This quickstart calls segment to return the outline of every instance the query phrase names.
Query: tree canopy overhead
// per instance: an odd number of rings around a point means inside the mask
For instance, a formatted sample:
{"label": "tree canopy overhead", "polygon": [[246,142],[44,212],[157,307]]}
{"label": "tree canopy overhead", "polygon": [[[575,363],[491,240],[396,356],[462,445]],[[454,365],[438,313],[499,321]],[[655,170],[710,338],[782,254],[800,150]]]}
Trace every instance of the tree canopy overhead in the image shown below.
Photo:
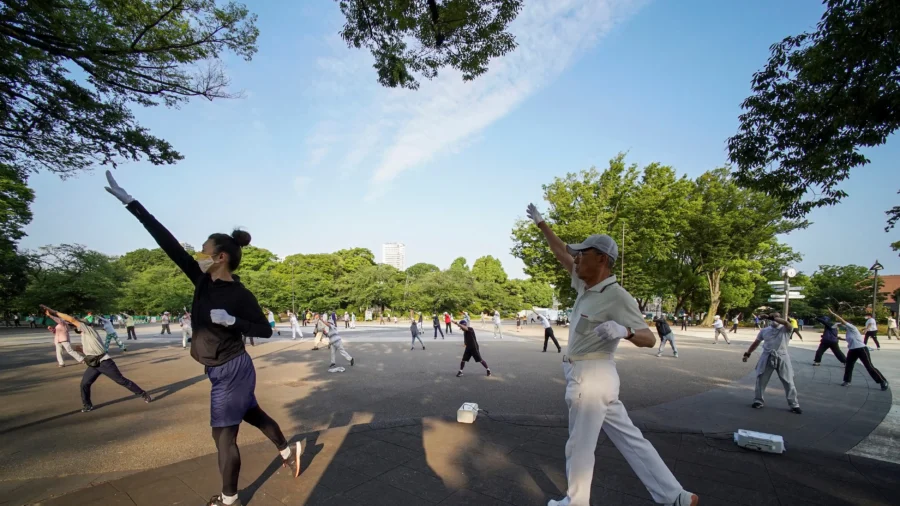
{"label": "tree canopy overhead", "polygon": [[516,47],[515,37],[506,30],[522,8],[523,0],[408,0],[400,2],[393,0],[337,0],[347,21],[340,33],[350,48],[367,48],[374,57],[378,80],[383,86],[416,89],[419,85],[416,75],[429,79],[436,77],[440,69],[448,66],[460,72],[464,81],[470,81],[486,72],[490,59],[504,55]]}
{"label": "tree canopy overhead", "polygon": [[0,135],[0,162],[26,173],[45,170],[65,176],[90,168],[94,163],[115,164],[117,160],[137,160],[145,157],[153,164],[174,163],[183,157],[166,141],[151,134],[137,123],[129,108],[131,104],[175,106],[193,97],[212,99],[232,96],[226,89],[229,83],[220,58],[227,51],[249,60],[256,51],[256,18],[242,5],[231,1],[218,6],[216,0],[130,0],[108,1],[76,0],[4,0],[0,5]]}
{"label": "tree canopy overhead", "polygon": [[[729,158],[735,165],[738,184],[767,193],[785,205],[788,217],[801,217],[814,208],[838,203],[846,194],[839,185],[852,171],[870,162],[860,149],[881,145],[900,125],[900,4],[894,0],[825,0],[826,11],[814,31],[787,37],[771,47],[771,55],[765,67],[752,77],[752,95],[743,102],[738,134],[728,140]],[[888,211],[890,229],[900,216],[899,206]]]}

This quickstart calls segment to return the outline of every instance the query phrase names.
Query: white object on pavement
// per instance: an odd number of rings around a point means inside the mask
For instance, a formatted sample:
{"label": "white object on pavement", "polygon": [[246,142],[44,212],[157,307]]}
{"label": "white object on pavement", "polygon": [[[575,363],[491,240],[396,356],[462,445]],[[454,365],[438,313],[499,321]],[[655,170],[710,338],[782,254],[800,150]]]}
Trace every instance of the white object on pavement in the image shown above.
{"label": "white object on pavement", "polygon": [[479,409],[477,403],[464,403],[457,412],[457,421],[460,423],[473,423],[477,416]]}
{"label": "white object on pavement", "polygon": [[338,373],[346,371],[344,367],[335,367],[333,368],[328,369],[328,372],[333,373]]}
{"label": "white object on pavement", "polygon": [[783,436],[740,429],[734,433],[734,440],[737,445],[744,448],[770,453],[782,454],[785,450]]}

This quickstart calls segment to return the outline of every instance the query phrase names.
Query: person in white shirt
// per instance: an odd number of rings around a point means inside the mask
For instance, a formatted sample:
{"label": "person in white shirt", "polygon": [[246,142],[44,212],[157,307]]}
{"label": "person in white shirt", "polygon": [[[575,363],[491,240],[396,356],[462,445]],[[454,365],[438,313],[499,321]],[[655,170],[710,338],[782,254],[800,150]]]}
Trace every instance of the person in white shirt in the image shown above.
{"label": "person in white shirt", "polygon": [[877,322],[873,317],[871,313],[867,313],[866,316],[864,342],[865,345],[867,345],[870,338],[875,342],[877,348],[875,349],[880,350],[880,344],[877,338]]}
{"label": "person in white shirt", "polygon": [[888,325],[888,331],[887,336],[889,340],[893,337],[900,339],[900,334],[898,334],[897,321],[892,313],[892,315],[888,317],[887,321]]}
{"label": "person in white shirt", "polygon": [[292,312],[288,312],[291,327],[292,331],[292,340],[296,340],[298,334],[302,341],[303,334],[296,315]]}
{"label": "person in white shirt", "polygon": [[714,321],[712,325],[714,329],[714,333],[715,339],[714,344],[717,344],[719,335],[721,334],[727,344],[731,344],[728,339],[727,334],[724,330],[724,325],[719,315],[714,316]]}
{"label": "person in white shirt", "polygon": [[170,327],[169,328],[170,321],[169,312],[164,312],[160,320],[161,322],[161,330],[160,335],[163,335],[165,333],[171,334]]}
{"label": "person in white shirt", "polygon": [[501,318],[499,312],[495,309],[492,320],[493,324],[493,336],[495,339],[499,333],[501,339],[503,338],[502,331],[502,326],[501,328],[502,323]]}
{"label": "person in white shirt", "polygon": [[842,386],[851,386],[853,368],[857,360],[861,361],[869,374],[875,382],[881,386],[881,390],[888,390],[888,382],[878,369],[874,367],[869,351],[857,328],[829,309],[829,312],[838,320],[842,323],[846,331],[845,339],[848,347],[848,352],[846,358],[845,369]]}
{"label": "person in white shirt", "polygon": [[572,277],[572,285],[578,295],[572,308],[567,353],[563,358],[563,368],[567,383],[565,397],[568,407],[569,437],[565,448],[567,488],[565,499],[549,501],[548,506],[588,506],[590,499],[598,437],[601,428],[647,489],[656,503],[680,506],[697,506],[699,499],[697,495],[684,490],[652,445],[634,425],[619,397],[620,381],[613,356],[620,341],[624,339],[639,347],[652,348],[657,340],[645,321],[634,298],[618,284],[612,272],[618,255],[618,246],[609,235],[591,235],[583,243],[567,245],[551,229],[533,204],[527,208],[527,215],[541,231],[555,257]]}
{"label": "person in white shirt", "polygon": [[732,328],[728,331],[731,332],[737,333],[739,323],[741,315],[742,314],[738,314],[733,317],[732,322]]}
{"label": "person in white shirt", "polygon": [[776,372],[784,387],[788,405],[793,413],[802,414],[797,397],[797,391],[794,383],[792,363],[788,351],[788,344],[793,328],[789,321],[783,318],[778,312],[767,315],[763,315],[761,319],[769,321],[769,325],[761,330],[756,339],[743,356],[743,362],[747,362],[753,351],[762,343],[763,351],[757,364],[756,369],[757,381],[756,379],[755,399],[751,406],[757,409],[764,407],[764,392],[773,372]]}
{"label": "person in white shirt", "polygon": [[561,347],[556,339],[551,325],[548,319],[538,313],[535,308],[535,312],[539,321],[542,325],[544,329],[544,341],[543,352],[546,352],[548,343],[548,340],[552,340],[554,344],[558,349],[558,353],[562,352],[561,351]]}
{"label": "person in white shirt", "polygon": [[276,321],[274,313],[270,310],[266,308],[268,322],[273,331],[278,333],[276,334],[280,336],[280,331],[276,331]]}
{"label": "person in white shirt", "polygon": [[328,368],[332,368],[336,366],[336,352],[340,353],[350,364],[350,366],[353,366],[355,362],[353,358],[345,349],[343,345],[342,338],[339,334],[336,325],[332,322],[327,320],[322,320],[325,327],[324,333],[329,340],[331,353],[331,362]]}
{"label": "person in white shirt", "polygon": [[191,314],[184,307],[184,313],[182,316],[180,324],[181,324],[183,343],[183,349],[186,349],[189,341],[192,341],[192,327]]}
{"label": "person in white shirt", "polygon": [[[485,312],[482,312],[481,315],[481,328],[484,328],[487,318],[487,316]],[[495,336],[496,338],[496,334],[495,332]]]}
{"label": "person in white shirt", "polygon": [[343,319],[345,326],[345,328],[350,328],[350,318],[349,313],[345,311],[345,312],[343,315]]}
{"label": "person in white shirt", "polygon": [[98,317],[99,322],[101,323],[106,333],[105,340],[104,348],[108,351],[111,339],[115,341],[120,349],[124,352],[127,351],[125,346],[116,333],[115,328],[111,320],[103,317]]}
{"label": "person in white shirt", "polygon": [[356,327],[356,320],[355,313],[354,313],[350,315],[350,327],[351,329],[355,329]]}

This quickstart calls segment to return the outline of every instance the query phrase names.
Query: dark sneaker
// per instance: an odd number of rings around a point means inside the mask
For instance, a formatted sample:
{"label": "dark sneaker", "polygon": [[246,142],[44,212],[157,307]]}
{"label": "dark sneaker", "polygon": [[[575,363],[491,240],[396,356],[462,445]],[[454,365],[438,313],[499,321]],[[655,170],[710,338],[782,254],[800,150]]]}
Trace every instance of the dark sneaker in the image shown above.
{"label": "dark sneaker", "polygon": [[327,367],[331,368],[336,367],[336,364],[334,363],[332,363]]}
{"label": "dark sneaker", "polygon": [[764,407],[764,403],[757,401],[756,401],[751,404],[752,409],[753,408],[756,409],[760,409]]}
{"label": "dark sneaker", "polygon": [[294,478],[298,477],[301,473],[301,459],[304,441],[300,441],[291,446],[291,455],[287,458],[283,458],[283,467],[291,470],[292,474]]}
{"label": "dark sneaker", "polygon": [[[207,504],[207,506],[226,506],[222,499],[221,495],[216,495],[211,498]],[[239,497],[236,501],[228,506],[243,506],[243,505]]]}
{"label": "dark sneaker", "polygon": [[797,414],[802,414],[802,411],[800,407],[798,406],[797,406],[790,409],[791,412]]}
{"label": "dark sneaker", "polygon": [[352,358],[351,357],[350,363],[351,367],[354,366],[355,360]]}
{"label": "dark sneaker", "polygon": [[486,374],[487,376],[491,376],[492,374],[490,369],[487,369]]}
{"label": "dark sneaker", "polygon": [[152,398],[148,393],[144,392],[141,396],[145,403],[149,403],[152,402]]}
{"label": "dark sneaker", "polygon": [[423,351],[426,349],[424,345],[423,344],[422,350],[423,348]]}
{"label": "dark sneaker", "polygon": [[463,376],[463,372],[462,371],[458,371],[457,375],[456,376],[456,377],[460,377]]}
{"label": "dark sneaker", "polygon": [[886,391],[888,388],[888,383],[886,380],[885,382],[881,384],[881,389],[882,391]]}
{"label": "dark sneaker", "polygon": [[84,405],[81,411],[82,412],[89,412],[93,410],[93,406],[91,405]]}
{"label": "dark sneaker", "polygon": [[695,494],[686,491],[682,491],[677,499],[672,504],[672,506],[697,506],[699,503],[699,497]]}

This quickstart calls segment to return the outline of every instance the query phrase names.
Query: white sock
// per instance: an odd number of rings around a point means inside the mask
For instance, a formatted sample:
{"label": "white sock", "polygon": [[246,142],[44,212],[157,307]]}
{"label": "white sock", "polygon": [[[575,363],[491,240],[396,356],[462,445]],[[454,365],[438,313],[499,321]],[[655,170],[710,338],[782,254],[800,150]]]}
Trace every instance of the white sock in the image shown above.
{"label": "white sock", "polygon": [[237,501],[238,497],[238,495],[236,494],[232,496],[228,496],[223,493],[221,495],[222,500],[224,504],[229,505],[233,504]]}
{"label": "white sock", "polygon": [[291,453],[291,447],[289,444],[284,450],[280,451],[280,453],[283,459],[286,459],[290,457]]}

